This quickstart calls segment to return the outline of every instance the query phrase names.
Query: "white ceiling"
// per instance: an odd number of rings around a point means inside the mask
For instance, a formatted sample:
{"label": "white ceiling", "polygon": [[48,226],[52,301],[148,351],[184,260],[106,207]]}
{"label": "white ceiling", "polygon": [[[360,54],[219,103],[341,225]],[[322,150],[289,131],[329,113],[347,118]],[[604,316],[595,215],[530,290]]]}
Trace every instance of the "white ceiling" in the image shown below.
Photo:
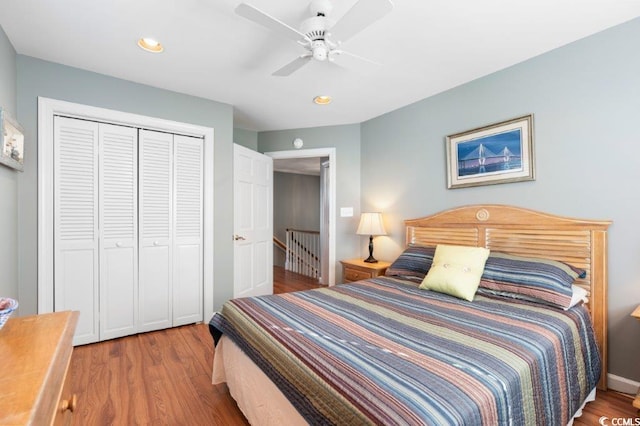
{"label": "white ceiling", "polygon": [[[158,87],[227,103],[234,106],[234,126],[257,131],[358,123],[517,63],[607,28],[640,16],[640,0],[395,0],[393,11],[345,43],[343,49],[381,63],[344,62],[342,66],[314,61],[289,77],[275,77],[270,74],[305,51],[294,42],[281,37],[235,14],[234,10],[241,0],[1,0],[0,23],[18,53]],[[308,16],[308,0],[247,0],[250,4],[297,28],[300,21]],[[155,55],[144,52],[135,45],[140,36],[157,38],[165,45],[165,53]],[[339,19],[357,0],[334,0],[333,19]],[[317,94],[331,94],[334,98],[332,105],[320,107],[310,101]]]}

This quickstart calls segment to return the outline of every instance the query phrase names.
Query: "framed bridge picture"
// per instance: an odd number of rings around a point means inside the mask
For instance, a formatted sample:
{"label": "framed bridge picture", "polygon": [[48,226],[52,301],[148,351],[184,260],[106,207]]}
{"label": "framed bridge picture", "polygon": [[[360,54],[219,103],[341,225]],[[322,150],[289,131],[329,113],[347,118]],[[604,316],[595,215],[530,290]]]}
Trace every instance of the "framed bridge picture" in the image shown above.
{"label": "framed bridge picture", "polygon": [[448,189],[535,180],[533,134],[533,114],[525,116],[452,135],[446,137],[447,164],[448,176],[447,185]]}
{"label": "framed bridge picture", "polygon": [[23,131],[20,125],[8,115],[4,109],[0,108],[0,158],[0,163],[19,171],[23,171],[24,157],[24,138]]}

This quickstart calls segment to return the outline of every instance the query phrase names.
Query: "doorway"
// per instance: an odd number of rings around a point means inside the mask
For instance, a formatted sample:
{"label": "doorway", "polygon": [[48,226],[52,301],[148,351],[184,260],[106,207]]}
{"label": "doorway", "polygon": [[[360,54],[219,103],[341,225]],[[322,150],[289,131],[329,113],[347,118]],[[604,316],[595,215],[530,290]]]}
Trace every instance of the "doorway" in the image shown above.
{"label": "doorway", "polygon": [[[321,278],[323,284],[331,286],[335,284],[335,224],[336,218],[335,214],[336,208],[336,148],[320,148],[300,150],[267,152],[265,155],[272,157],[275,163],[285,159],[288,164],[296,163],[305,164],[310,161],[317,165],[319,173],[324,173],[325,177],[320,183],[321,188],[320,213],[320,238],[323,242],[321,257],[322,269]],[[274,174],[277,169],[274,165]]]}

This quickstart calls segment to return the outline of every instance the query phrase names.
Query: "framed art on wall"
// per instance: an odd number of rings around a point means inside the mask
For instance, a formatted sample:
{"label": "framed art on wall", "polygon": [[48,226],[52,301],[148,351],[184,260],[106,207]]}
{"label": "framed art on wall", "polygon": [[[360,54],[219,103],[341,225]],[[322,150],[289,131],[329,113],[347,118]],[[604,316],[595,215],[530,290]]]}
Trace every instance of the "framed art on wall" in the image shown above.
{"label": "framed art on wall", "polygon": [[0,108],[0,134],[2,137],[0,149],[0,163],[17,170],[23,171],[24,157],[24,136],[23,131],[20,125],[8,115],[4,109]]}
{"label": "framed art on wall", "polygon": [[447,185],[448,189],[535,180],[533,137],[533,114],[525,116],[451,135],[446,137],[447,167],[448,174]]}

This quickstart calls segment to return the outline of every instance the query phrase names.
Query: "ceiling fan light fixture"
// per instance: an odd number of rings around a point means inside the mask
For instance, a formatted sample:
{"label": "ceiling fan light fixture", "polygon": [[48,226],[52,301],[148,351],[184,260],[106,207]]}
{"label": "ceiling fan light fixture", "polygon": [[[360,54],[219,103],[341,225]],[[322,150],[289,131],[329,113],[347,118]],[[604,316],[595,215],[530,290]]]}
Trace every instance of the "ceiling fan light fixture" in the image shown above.
{"label": "ceiling fan light fixture", "polygon": [[312,54],[313,58],[319,61],[323,61],[327,59],[329,54],[329,51],[324,43],[322,42],[315,41],[313,46],[312,49]]}
{"label": "ceiling fan light fixture", "polygon": [[332,97],[327,95],[320,95],[313,98],[313,102],[318,105],[326,105],[332,102]]}
{"label": "ceiling fan light fixture", "polygon": [[152,38],[144,37],[139,39],[137,43],[139,47],[146,51],[153,53],[159,53],[163,52],[164,48],[161,43]]}

